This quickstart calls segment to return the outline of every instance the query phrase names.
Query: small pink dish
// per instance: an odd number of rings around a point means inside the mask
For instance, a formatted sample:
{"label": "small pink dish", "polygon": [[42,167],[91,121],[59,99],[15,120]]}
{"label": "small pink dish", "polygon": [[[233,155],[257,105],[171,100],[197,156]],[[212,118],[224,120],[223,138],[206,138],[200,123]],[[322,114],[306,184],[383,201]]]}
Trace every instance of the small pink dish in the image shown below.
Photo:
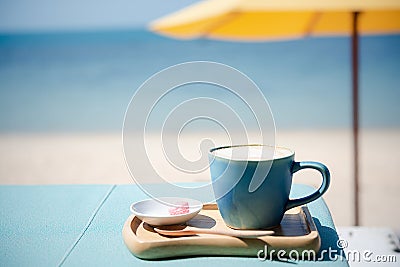
{"label": "small pink dish", "polygon": [[133,203],[130,207],[131,212],[137,217],[143,221],[151,225],[165,225],[182,224],[196,216],[202,209],[203,205],[200,201],[192,199],[187,198],[171,197],[163,197],[158,199],[148,199]]}

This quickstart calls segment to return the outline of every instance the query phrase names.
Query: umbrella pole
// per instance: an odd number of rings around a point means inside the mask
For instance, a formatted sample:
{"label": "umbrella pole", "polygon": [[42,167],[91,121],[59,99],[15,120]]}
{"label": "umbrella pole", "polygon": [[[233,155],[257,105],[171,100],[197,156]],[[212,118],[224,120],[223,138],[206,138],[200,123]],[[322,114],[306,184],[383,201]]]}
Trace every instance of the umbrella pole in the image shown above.
{"label": "umbrella pole", "polygon": [[354,210],[355,214],[354,221],[355,226],[359,226],[360,222],[359,217],[359,142],[358,138],[359,126],[359,110],[358,103],[359,105],[358,94],[359,77],[358,62],[358,46],[359,48],[358,39],[358,20],[359,12],[353,12],[352,17],[352,87],[353,125],[353,149],[354,181]]}

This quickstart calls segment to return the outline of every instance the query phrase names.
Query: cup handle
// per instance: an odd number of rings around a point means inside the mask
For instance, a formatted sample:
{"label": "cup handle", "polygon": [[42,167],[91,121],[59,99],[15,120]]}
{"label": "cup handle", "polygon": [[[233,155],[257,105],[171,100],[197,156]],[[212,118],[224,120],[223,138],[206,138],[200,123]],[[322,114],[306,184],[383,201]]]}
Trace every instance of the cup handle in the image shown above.
{"label": "cup handle", "polygon": [[314,169],[320,172],[322,176],[323,182],[322,180],[322,184],[318,190],[307,196],[301,198],[293,199],[289,199],[286,206],[286,210],[291,209],[291,208],[305,204],[315,200],[320,197],[325,193],[329,186],[330,182],[330,173],[327,167],[321,163],[305,161],[306,162],[294,162],[292,169],[292,173],[294,173],[302,169],[309,168]]}

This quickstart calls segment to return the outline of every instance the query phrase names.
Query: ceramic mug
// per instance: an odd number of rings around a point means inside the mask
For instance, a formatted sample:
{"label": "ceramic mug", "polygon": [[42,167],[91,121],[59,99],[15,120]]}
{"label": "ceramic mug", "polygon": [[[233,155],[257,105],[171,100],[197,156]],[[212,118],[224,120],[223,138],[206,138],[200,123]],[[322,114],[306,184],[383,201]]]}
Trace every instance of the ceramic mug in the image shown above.
{"label": "ceramic mug", "polygon": [[[214,192],[219,210],[224,221],[229,227],[236,229],[262,229],[271,228],[279,225],[285,212],[289,209],[308,203],[322,196],[328,188],[330,183],[330,173],[326,166],[317,162],[294,162],[294,153],[291,149],[259,145],[241,145],[239,146],[231,146],[219,147],[211,149],[209,155],[210,169]],[[295,172],[306,168],[315,169],[321,173],[323,181],[319,189],[310,195],[295,199],[288,199],[292,183],[292,177]],[[256,189],[250,190],[253,178],[260,181]],[[264,156],[266,151],[269,156]]]}

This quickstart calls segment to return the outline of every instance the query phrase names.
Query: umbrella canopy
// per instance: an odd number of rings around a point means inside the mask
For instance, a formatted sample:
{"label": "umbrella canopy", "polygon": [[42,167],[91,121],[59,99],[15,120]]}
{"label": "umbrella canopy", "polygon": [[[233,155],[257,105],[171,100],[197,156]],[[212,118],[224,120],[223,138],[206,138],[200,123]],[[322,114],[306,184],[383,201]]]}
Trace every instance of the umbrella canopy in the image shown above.
{"label": "umbrella canopy", "polygon": [[279,39],[287,39],[299,37],[321,35],[326,36],[349,35],[352,30],[353,12],[361,12],[358,27],[359,34],[371,34],[394,33],[399,32],[400,26],[400,1],[396,0],[338,0],[334,1],[314,0],[240,0],[208,0],[193,5],[154,21],[150,26],[151,30],[161,34],[180,39],[203,38],[243,41],[261,41]]}
{"label": "umbrella canopy", "polygon": [[206,0],[193,5],[154,21],[150,26],[151,30],[163,35],[180,39],[206,38],[237,41],[261,41],[290,39],[308,36],[329,36],[352,35],[352,95],[353,111],[352,115],[353,123],[354,175],[354,203],[355,225],[359,225],[359,181],[358,130],[359,126],[358,105],[358,34],[387,34],[400,32],[400,0],[394,0],[269,0]]}

